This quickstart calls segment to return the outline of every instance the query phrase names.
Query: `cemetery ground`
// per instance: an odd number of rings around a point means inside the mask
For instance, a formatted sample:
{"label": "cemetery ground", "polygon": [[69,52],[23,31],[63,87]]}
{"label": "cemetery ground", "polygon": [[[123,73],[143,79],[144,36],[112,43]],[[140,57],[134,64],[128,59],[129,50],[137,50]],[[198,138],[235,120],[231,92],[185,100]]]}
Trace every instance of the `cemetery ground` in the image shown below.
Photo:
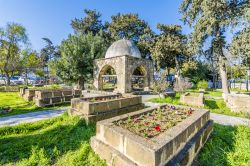
{"label": "cemetery ground", "polygon": [[18,92],[0,92],[0,110],[2,109],[6,109],[10,111],[6,113],[0,113],[0,117],[4,117],[5,116],[21,114],[33,112],[47,110],[51,110],[67,106],[70,104],[66,104],[58,106],[44,107],[40,107],[36,106],[33,102],[27,102],[21,97],[20,97]]}
{"label": "cemetery ground", "polygon": [[[246,113],[240,112],[232,112],[226,105],[222,97],[222,92],[219,90],[215,90],[213,91],[206,91],[204,95],[205,97],[205,99],[204,108],[208,109],[213,113],[222,114],[226,115],[239,117],[246,118],[250,119],[250,115]],[[173,104],[182,105],[180,102],[180,93],[178,93],[177,92],[176,97],[170,98],[172,97],[162,98],[156,98],[150,99],[151,102],[162,103],[166,103]],[[189,92],[198,92],[198,90],[189,90]]]}
{"label": "cemetery ground", "polygon": [[[0,165],[10,164],[11,165],[105,165],[105,162],[100,159],[92,150],[89,142],[91,136],[95,135],[95,125],[93,124],[86,125],[85,121],[77,117],[69,117],[66,112],[62,116],[33,123],[23,124],[10,127],[0,127]],[[209,140],[202,149],[195,162],[201,165],[250,165],[250,154],[249,150],[250,142],[249,138],[250,136],[250,128],[245,126],[225,126],[217,124],[214,124],[214,130]]]}
{"label": "cemetery ground", "polygon": [[[77,117],[70,117],[66,112],[61,116],[33,123],[27,123],[14,126],[0,127],[0,165],[106,165],[104,161],[99,158],[92,150],[90,144],[90,138],[95,135],[95,124],[87,124],[84,120]],[[214,130],[212,133],[210,138],[202,149],[195,161],[198,165],[250,165],[250,139],[250,128],[245,126],[225,126],[217,124],[214,124]],[[12,114],[24,113],[46,109],[57,108],[53,107],[38,108],[30,102],[26,102],[16,93],[10,92],[12,93],[0,93],[0,101],[1,107],[5,107],[9,106],[13,108]],[[221,113],[228,115],[246,117],[243,115],[233,113],[226,107],[224,101],[221,99],[216,99],[211,98],[206,99],[205,106],[207,108],[212,112]],[[157,99],[159,98],[152,99],[152,101],[166,103],[181,104],[179,103],[180,93],[175,98]],[[219,92],[207,92],[212,96],[220,97]]]}

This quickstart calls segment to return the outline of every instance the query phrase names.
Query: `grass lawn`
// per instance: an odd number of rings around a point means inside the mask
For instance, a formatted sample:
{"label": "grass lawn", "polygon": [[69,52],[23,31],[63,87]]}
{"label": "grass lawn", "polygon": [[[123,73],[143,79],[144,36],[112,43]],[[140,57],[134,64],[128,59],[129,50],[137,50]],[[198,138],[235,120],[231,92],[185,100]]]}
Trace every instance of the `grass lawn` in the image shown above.
{"label": "grass lawn", "polygon": [[[84,120],[82,120],[76,117],[70,117],[65,113],[63,116],[38,122],[10,127],[0,127],[0,165],[60,165],[71,165],[69,166],[80,165],[93,166],[106,165],[92,150],[89,143],[91,136],[95,135],[95,125],[93,124],[87,126]],[[223,166],[232,165],[250,165],[250,128],[242,126],[238,126],[234,127],[215,124],[214,126],[214,130],[210,138],[201,151],[196,161],[199,165],[208,166],[215,166],[219,165]]]}
{"label": "grass lawn", "polygon": [[[38,111],[54,109],[66,106],[66,105],[50,107],[46,107],[44,108],[38,107],[32,102],[26,102],[23,98],[19,96],[18,92],[0,92],[0,108],[4,108],[9,107],[13,110],[11,112],[4,114],[0,114],[0,117],[19,114],[25,113]],[[68,103],[67,105],[69,105]]]}
{"label": "grass lawn", "polygon": [[217,124],[214,124],[214,130],[212,133],[210,138],[200,152],[198,156],[198,165],[207,166],[249,166],[250,164],[250,128],[245,126],[234,126],[236,127],[229,126],[225,126]]}
{"label": "grass lawn", "polygon": [[[246,113],[243,113],[233,112],[228,108],[223,100],[224,99],[205,99],[205,108],[210,110],[211,112],[221,114],[232,116],[242,117],[245,118],[249,118],[250,120],[250,115]],[[173,98],[169,97],[165,98],[166,99],[158,98],[154,98],[149,100],[149,101],[159,103],[168,103],[172,104],[183,105],[180,102],[180,95],[181,94],[177,93],[176,97]]]}
{"label": "grass lawn", "polygon": [[18,165],[22,166],[27,165],[67,165],[65,166],[82,165],[90,166],[93,165],[105,165],[105,162],[99,159],[98,155],[95,155],[91,148],[89,143],[90,137],[95,134],[95,125],[91,125],[87,126],[84,120],[76,117],[72,118],[65,113],[64,115],[56,118],[51,119],[28,124],[23,124],[11,127],[0,127],[0,165],[6,165],[4,164],[14,165]]}
{"label": "grass lawn", "polygon": [[[206,90],[204,95],[207,96],[218,97],[222,97],[222,91],[218,89],[214,89],[216,90]],[[188,92],[199,92],[199,89],[190,89],[188,90],[186,91]]]}

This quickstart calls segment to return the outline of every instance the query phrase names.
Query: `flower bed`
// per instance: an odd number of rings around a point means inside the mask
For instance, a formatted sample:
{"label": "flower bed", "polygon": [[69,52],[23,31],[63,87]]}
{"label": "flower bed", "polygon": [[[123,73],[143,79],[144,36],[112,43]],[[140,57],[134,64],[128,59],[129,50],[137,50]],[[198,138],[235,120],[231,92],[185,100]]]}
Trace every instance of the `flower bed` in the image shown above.
{"label": "flower bed", "polygon": [[91,146],[96,153],[103,159],[105,159],[108,165],[142,165],[147,166],[170,165],[191,165],[194,159],[207,140],[213,129],[209,111],[202,109],[170,105],[162,105],[159,107],[151,107],[127,114],[104,120],[97,123],[96,136],[91,138]]}
{"label": "flower bed", "polygon": [[191,116],[194,110],[191,108],[183,108],[181,109],[174,106],[167,106],[163,108],[159,108],[148,113],[137,116],[128,117],[128,118],[124,120],[120,120],[116,122],[115,123],[115,124],[128,130],[136,134],[146,138],[151,138],[156,136],[170,128],[174,126],[188,117]]}

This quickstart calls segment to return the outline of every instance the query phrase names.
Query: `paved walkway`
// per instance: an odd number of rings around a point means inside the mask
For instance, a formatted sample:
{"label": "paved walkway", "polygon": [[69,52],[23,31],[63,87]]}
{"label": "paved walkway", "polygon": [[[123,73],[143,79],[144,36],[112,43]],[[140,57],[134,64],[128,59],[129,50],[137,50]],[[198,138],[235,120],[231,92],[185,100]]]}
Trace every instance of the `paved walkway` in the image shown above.
{"label": "paved walkway", "polygon": [[33,122],[46,119],[50,119],[49,118],[58,116],[64,113],[68,108],[68,107],[64,108],[63,108],[55,110],[50,110],[35,112],[23,114],[9,116],[0,118],[0,126],[15,125],[22,123],[29,122]]}
{"label": "paved walkway", "polygon": [[[40,120],[48,119],[54,117],[59,116],[65,112],[68,108],[68,107],[64,108],[63,108],[55,110],[50,110],[35,112],[17,115],[9,116],[0,118],[0,126],[15,125],[22,123],[39,121]],[[219,114],[213,113],[211,113],[211,119],[214,120],[215,123],[218,123],[224,125],[230,125],[234,126],[235,125],[245,125],[250,127],[250,121],[249,119],[236,117]],[[159,103],[155,103],[149,102],[147,101],[152,98],[158,97],[158,95],[143,95],[142,97],[142,101],[144,102],[146,106],[155,106],[159,105]]]}

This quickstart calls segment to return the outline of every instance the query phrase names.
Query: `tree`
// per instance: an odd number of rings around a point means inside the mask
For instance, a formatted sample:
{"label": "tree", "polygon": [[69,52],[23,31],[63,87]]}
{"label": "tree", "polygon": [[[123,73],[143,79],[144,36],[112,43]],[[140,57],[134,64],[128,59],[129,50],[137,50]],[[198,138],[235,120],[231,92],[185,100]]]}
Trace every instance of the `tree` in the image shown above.
{"label": "tree", "polygon": [[50,39],[46,38],[42,38],[45,42],[46,43],[45,47],[41,49],[40,53],[40,57],[42,61],[41,61],[44,72],[45,80],[46,78],[45,82],[48,83],[48,80],[47,80],[50,76],[49,66],[49,62],[55,58],[59,57],[60,55],[60,53],[57,46],[54,46],[54,45]]}
{"label": "tree", "polygon": [[71,25],[74,30],[76,34],[83,34],[92,33],[94,35],[98,34],[100,31],[104,29],[104,24],[103,26],[101,19],[100,21],[101,14],[95,10],[91,10],[85,9],[84,12],[86,15],[86,17],[78,19],[76,17],[75,19],[71,21]]}
{"label": "tree", "polygon": [[36,52],[29,49],[26,49],[22,51],[22,57],[21,61],[22,69],[25,75],[25,83],[28,84],[28,73],[31,72],[36,72],[39,68],[43,67],[41,65],[41,60],[37,53]]}
{"label": "tree", "polygon": [[241,31],[237,33],[234,37],[230,46],[230,52],[234,55],[241,57],[243,59],[243,63],[250,68],[250,27],[246,28],[245,28]]}
{"label": "tree", "polygon": [[22,25],[14,23],[8,23],[5,29],[3,28],[0,29],[0,69],[1,73],[5,74],[5,75],[7,79],[7,85],[10,85],[10,77],[16,72],[20,69],[20,62],[21,58],[20,57],[20,53],[22,45],[27,43],[28,39],[27,37],[25,28]]}
{"label": "tree", "polygon": [[78,84],[78,88],[83,90],[84,86],[84,82],[88,80],[90,78],[92,78],[93,72],[93,63],[94,59],[100,58],[103,57],[105,52],[107,48],[105,45],[104,40],[103,38],[97,35],[95,36],[91,33],[87,34],[73,35],[69,35],[68,39],[64,40],[60,45],[61,57],[56,61],[55,65],[57,69],[57,75],[62,79],[69,82],[77,82]]}
{"label": "tree", "polygon": [[156,36],[156,41],[154,47],[152,47],[151,51],[153,59],[157,62],[159,68],[172,68],[176,67],[176,73],[179,79],[180,75],[180,62],[183,58],[184,55],[186,55],[186,40],[187,40],[186,36],[181,33],[181,26],[177,25],[170,25],[158,24],[157,27],[161,32],[159,36],[157,38]]}
{"label": "tree", "polygon": [[139,18],[138,14],[120,14],[120,13],[116,15],[111,17],[111,22],[107,25],[108,29],[108,33],[110,33],[111,37],[112,40],[115,41],[124,38],[128,39],[134,42],[138,47],[141,52],[143,57],[149,57],[150,55],[150,47],[153,43],[154,35],[148,24],[143,20]]}
{"label": "tree", "polygon": [[207,80],[210,72],[208,64],[205,64],[203,63],[192,59],[192,60],[187,61],[183,63],[182,70],[182,74],[185,78],[186,77],[190,78],[193,83],[196,84],[200,81],[203,80]]}
{"label": "tree", "polygon": [[224,49],[226,44],[225,37],[225,32],[228,27],[234,25],[238,22],[239,18],[242,14],[243,9],[245,9],[247,4],[248,4],[248,0],[212,0],[214,1],[208,0],[183,0],[180,10],[183,15],[183,19],[184,23],[189,25],[194,28],[192,35],[192,47],[194,51],[198,53],[204,49],[204,45],[207,44],[211,46],[213,54],[219,58],[219,65],[222,82],[223,93],[228,94],[229,92],[227,78],[226,62],[226,58],[223,52],[223,47]]}

